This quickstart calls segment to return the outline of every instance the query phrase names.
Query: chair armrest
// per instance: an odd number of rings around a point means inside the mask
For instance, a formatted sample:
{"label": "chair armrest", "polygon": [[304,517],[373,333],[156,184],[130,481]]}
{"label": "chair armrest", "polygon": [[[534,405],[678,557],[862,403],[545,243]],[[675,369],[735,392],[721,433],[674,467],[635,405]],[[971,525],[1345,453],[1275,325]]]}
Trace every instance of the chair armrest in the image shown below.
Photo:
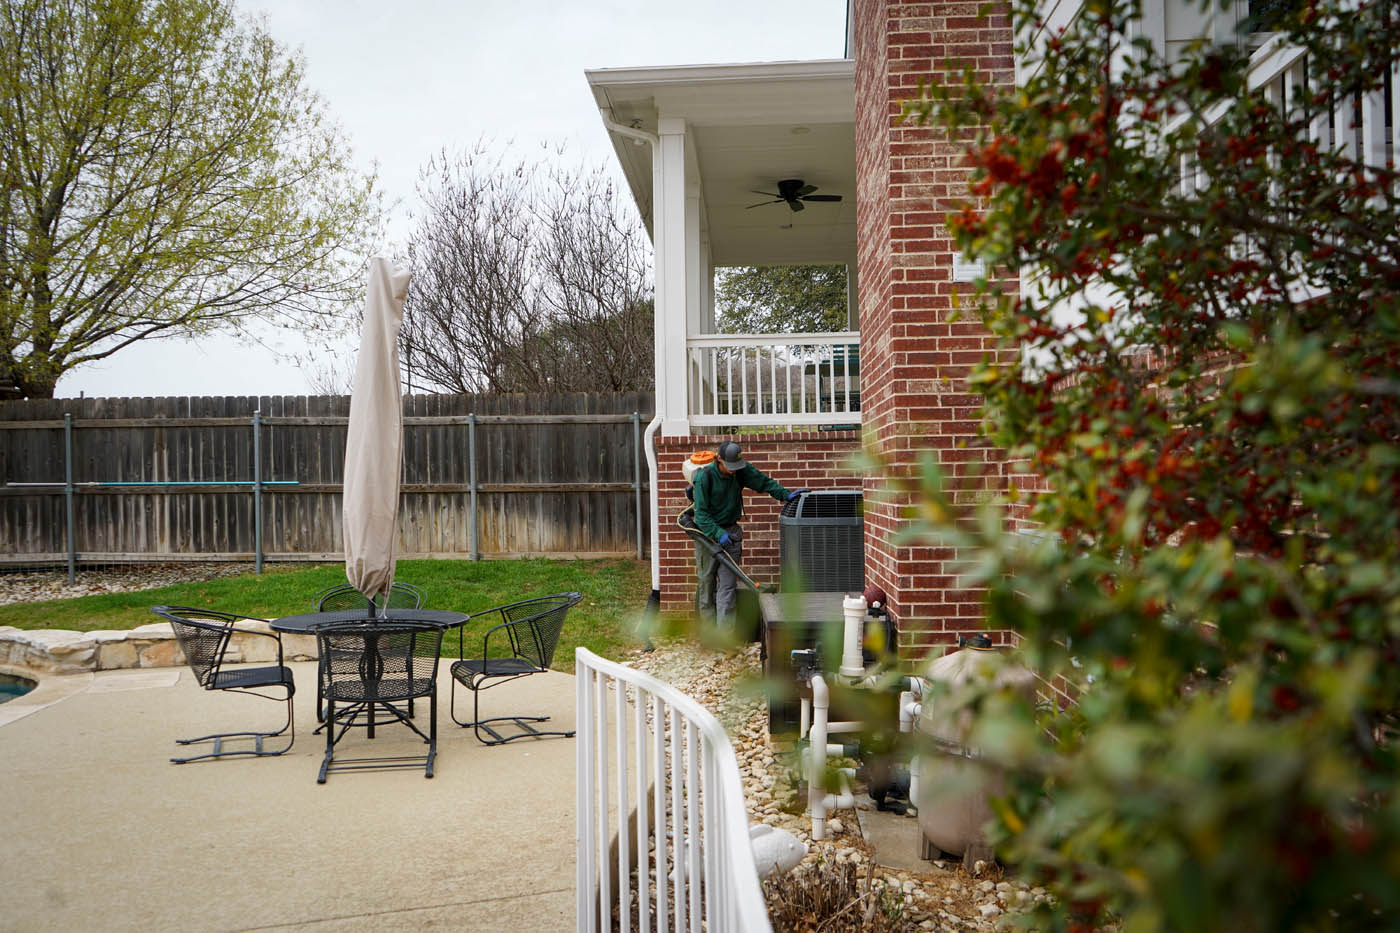
{"label": "chair armrest", "polygon": [[530,620],[516,620],[499,623],[487,630],[482,639],[482,651],[480,658],[483,662],[483,672],[489,671],[490,658],[489,647],[492,641],[492,636],[504,630],[510,642],[510,652],[508,657],[518,657],[517,639],[513,631],[514,627],[525,623]]}

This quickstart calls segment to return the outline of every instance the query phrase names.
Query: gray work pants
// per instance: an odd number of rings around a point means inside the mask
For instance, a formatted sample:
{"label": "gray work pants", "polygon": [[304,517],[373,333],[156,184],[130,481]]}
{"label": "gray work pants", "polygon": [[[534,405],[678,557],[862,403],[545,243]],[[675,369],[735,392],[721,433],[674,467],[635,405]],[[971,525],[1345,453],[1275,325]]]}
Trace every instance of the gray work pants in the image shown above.
{"label": "gray work pants", "polygon": [[[735,613],[737,578],[731,569],[705,546],[696,541],[695,548],[698,580],[695,600],[697,612],[704,621],[717,621],[720,626],[731,627],[735,624]],[[731,543],[724,549],[737,562],[742,558],[741,529],[737,523],[723,529],[731,536]]]}

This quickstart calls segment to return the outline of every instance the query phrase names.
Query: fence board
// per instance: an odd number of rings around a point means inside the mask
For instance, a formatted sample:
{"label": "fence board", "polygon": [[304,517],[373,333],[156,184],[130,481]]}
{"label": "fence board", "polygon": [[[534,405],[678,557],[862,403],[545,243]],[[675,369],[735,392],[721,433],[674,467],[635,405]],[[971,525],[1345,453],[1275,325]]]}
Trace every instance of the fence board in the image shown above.
{"label": "fence board", "polygon": [[[286,559],[342,552],[340,514],[349,397],[239,397],[36,400],[0,403],[0,540],[0,563],[46,561],[69,550],[64,518],[64,414],[73,416],[73,477],[74,487],[76,550],[86,561],[245,556],[254,552],[253,414],[260,411],[263,553]],[[404,399],[404,457],[398,545],[401,554],[472,554],[470,420],[475,416],[479,545],[483,555],[636,553],[637,496],[634,484],[636,433],[633,412],[649,420],[653,404],[649,393],[612,395],[415,396]],[[97,485],[118,482],[152,483],[144,487]],[[45,488],[11,484],[50,483]]]}

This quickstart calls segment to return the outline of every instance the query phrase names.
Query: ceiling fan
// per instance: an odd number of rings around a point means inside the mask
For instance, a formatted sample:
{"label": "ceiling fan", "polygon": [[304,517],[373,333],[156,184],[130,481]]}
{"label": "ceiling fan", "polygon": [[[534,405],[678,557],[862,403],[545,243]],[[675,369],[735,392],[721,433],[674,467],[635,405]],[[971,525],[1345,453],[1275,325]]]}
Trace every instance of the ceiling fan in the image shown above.
{"label": "ceiling fan", "polygon": [[804,201],[819,202],[838,202],[842,200],[841,195],[819,195],[811,193],[818,190],[816,186],[805,184],[802,179],[787,179],[777,182],[778,192],[753,191],[753,193],[765,195],[776,199],[747,206],[750,209],[768,204],[787,203],[793,212],[804,210]]}

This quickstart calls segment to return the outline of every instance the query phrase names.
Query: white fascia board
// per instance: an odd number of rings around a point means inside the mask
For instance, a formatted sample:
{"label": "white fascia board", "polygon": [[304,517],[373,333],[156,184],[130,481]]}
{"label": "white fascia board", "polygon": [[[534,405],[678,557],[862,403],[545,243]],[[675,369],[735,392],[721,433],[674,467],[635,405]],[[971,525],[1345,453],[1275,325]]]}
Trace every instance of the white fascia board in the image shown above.
{"label": "white fascia board", "polygon": [[740,81],[749,82],[767,80],[802,80],[827,77],[837,78],[854,76],[854,61],[847,59],[826,59],[822,60],[745,63],[587,69],[584,74],[595,89],[601,86],[610,87],[687,84],[710,84]]}

